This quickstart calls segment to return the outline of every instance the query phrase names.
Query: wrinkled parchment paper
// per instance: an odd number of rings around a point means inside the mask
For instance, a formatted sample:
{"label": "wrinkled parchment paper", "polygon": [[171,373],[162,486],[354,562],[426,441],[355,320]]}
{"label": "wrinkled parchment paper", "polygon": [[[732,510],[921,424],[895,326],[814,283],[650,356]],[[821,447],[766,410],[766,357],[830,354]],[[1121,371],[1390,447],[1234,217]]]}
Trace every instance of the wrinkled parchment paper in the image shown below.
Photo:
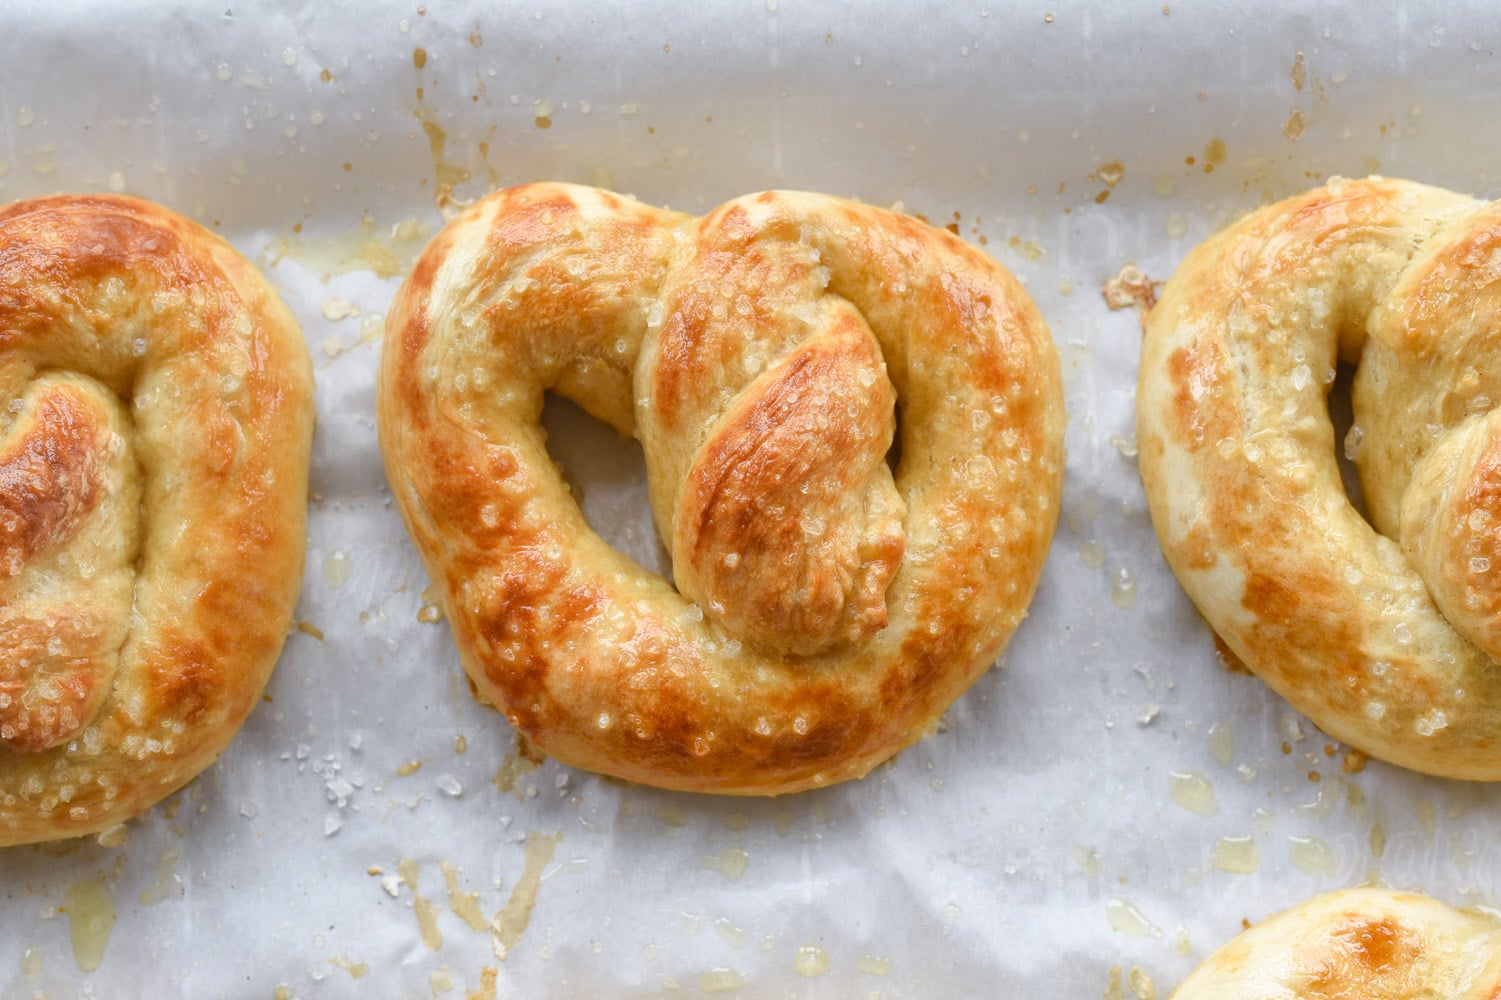
{"label": "wrinkled parchment paper", "polygon": [[[304,595],[269,695],[219,764],[105,846],[89,841],[0,851],[0,995],[23,997],[563,997],[725,992],[744,997],[1161,996],[1240,926],[1324,890],[1377,879],[1463,904],[1501,904],[1501,790],[1424,778],[1353,758],[1250,677],[1229,672],[1159,557],[1136,472],[1132,413],[1139,335],[1136,312],[1107,310],[1100,288],[1128,262],[1160,281],[1194,243],[1247,209],[1339,174],[1403,176],[1494,197],[1501,27],[1485,5],[1233,5],[1138,3],[841,5],[779,0],[728,3],[110,4],[80,1],[7,10],[0,73],[0,195],[8,199],[58,191],[121,190],[155,199],[209,224],[262,266],[301,322],[317,367],[319,422]],[[805,188],[906,207],[984,247],[1028,283],[1061,345],[1070,414],[1065,512],[1033,611],[996,668],[947,714],[942,731],[860,782],[780,800],[717,800],[634,787],[520,756],[503,718],[474,704],[423,571],[390,504],[374,435],[373,392],[382,316],[405,268],[443,221],[438,207],[507,184],[546,178],[596,183],[694,213],[762,187]],[[661,567],[636,452],[567,406],[552,406],[553,451],[582,489],[589,519],[625,552]]]}

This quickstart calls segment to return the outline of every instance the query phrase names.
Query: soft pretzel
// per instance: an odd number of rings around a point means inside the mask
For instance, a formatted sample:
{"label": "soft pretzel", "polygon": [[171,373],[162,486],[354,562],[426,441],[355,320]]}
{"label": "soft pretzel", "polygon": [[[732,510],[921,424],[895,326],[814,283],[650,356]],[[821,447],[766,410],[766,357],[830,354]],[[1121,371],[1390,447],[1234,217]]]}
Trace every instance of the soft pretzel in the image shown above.
{"label": "soft pretzel", "polygon": [[1377,888],[1357,888],[1327,893],[1277,915],[1243,932],[1209,956],[1172,995],[1172,1000],[1411,1000],[1430,997],[1446,1000],[1491,1000],[1501,993],[1501,920],[1489,912],[1457,910],[1423,895]]}
{"label": "soft pretzel", "polygon": [[[1137,401],[1140,465],[1159,541],[1186,592],[1235,655],[1327,733],[1373,755],[1416,770],[1455,778],[1501,780],[1501,442],[1495,431],[1501,412],[1501,206],[1401,180],[1340,181],[1256,212],[1196,249],[1180,267],[1148,320]],[[1338,360],[1359,363],[1351,390],[1355,424],[1343,445],[1358,466],[1370,525],[1343,492],[1326,398]]]}
{"label": "soft pretzel", "polygon": [[223,750],[261,694],[285,636],[301,579],[308,461],[313,417],[310,360],[296,323],[249,263],[204,228],[153,204],[125,197],[63,196],[16,203],[0,213],[0,398],[9,402],[0,421],[0,846],[102,831],[145,809],[187,782]]}
{"label": "soft pretzel", "polygon": [[[690,790],[772,795],[859,776],[917,738],[993,660],[1026,612],[1059,510],[1063,415],[1057,352],[1036,309],[1009,273],[959,239],[904,215],[813,194],[774,192],[740,198],[695,219],[592,188],[540,183],[492,194],[450,224],[421,257],[390,309],[378,397],[382,449],[394,495],[442,598],[473,686],[544,752],[578,766],[649,784]],[[546,390],[558,392],[644,446],[653,516],[671,552],[678,589],[619,554],[590,530],[545,450],[539,419]],[[901,408],[900,457],[894,476],[886,461],[896,425],[893,398]]]}

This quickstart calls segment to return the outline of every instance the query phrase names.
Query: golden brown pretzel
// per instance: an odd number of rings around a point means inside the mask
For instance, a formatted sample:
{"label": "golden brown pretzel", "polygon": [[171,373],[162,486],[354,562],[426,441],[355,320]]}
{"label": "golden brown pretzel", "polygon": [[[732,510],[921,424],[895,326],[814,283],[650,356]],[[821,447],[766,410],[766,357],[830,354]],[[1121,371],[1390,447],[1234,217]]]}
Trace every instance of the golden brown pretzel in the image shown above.
{"label": "golden brown pretzel", "polygon": [[[390,310],[378,397],[382,449],[394,495],[443,598],[465,666],[477,690],[548,754],[586,768],[668,788],[739,793],[783,793],[858,776],[914,740],[997,656],[1033,594],[1060,504],[1063,415],[1057,353],[1031,301],[1002,268],[958,239],[903,215],[813,194],[767,193],[735,200],[696,220],[591,188],[541,183],[500,192],[478,203],[443,231],[419,261]],[[589,529],[545,450],[539,420],[545,390],[555,390],[644,445],[652,509],[683,593],[613,550]],[[894,479],[886,460],[894,429],[893,396],[902,405],[901,458]]]}
{"label": "golden brown pretzel", "polygon": [[[1501,780],[1501,458],[1496,402],[1501,400],[1500,207],[1415,183],[1375,179],[1339,182],[1261,210],[1198,247],[1178,269],[1148,321],[1137,400],[1140,465],[1159,539],[1172,569],[1207,620],[1240,659],[1326,732],[1382,759],[1429,773],[1466,779]],[[1343,493],[1326,399],[1338,359],[1359,363],[1352,390],[1355,425],[1345,443],[1359,470],[1373,531]]]}
{"label": "golden brown pretzel", "polygon": [[0,846],[102,831],[140,812],[190,780],[223,750],[261,694],[282,644],[301,582],[308,459],[313,419],[311,365],[297,325],[250,264],[203,227],[148,202],[111,196],[61,196],[17,203],[0,212],[0,398],[9,402],[0,422]]}
{"label": "golden brown pretzel", "polygon": [[1377,888],[1358,888],[1327,893],[1270,918],[1235,937],[1211,955],[1172,993],[1172,1000],[1410,1000],[1429,997],[1447,1000],[1492,1000],[1501,993],[1501,920],[1491,913],[1457,910],[1423,895]]}

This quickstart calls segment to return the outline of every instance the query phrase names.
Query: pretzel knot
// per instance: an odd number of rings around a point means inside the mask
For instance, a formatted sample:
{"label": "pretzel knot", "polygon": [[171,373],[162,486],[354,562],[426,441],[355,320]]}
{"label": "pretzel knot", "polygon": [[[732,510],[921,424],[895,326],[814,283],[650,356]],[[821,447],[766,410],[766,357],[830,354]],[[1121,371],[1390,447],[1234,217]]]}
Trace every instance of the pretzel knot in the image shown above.
{"label": "pretzel knot", "polygon": [[[1141,470],[1163,551],[1190,597],[1233,652],[1322,729],[1368,753],[1416,770],[1457,778],[1501,780],[1501,443],[1501,208],[1414,183],[1375,179],[1339,182],[1257,212],[1192,252],[1169,284],[1149,323],[1142,355],[1138,411]],[[1363,520],[1342,490],[1326,396],[1340,360],[1358,363],[1352,386],[1353,427],[1342,445],[1358,469],[1370,521]]]}
{"label": "pretzel knot", "polygon": [[1172,995],[1172,1000],[1265,1000],[1270,997],[1315,1000],[1342,997],[1370,1000],[1410,1000],[1417,997],[1476,998],[1496,996],[1501,989],[1501,922],[1490,912],[1474,909],[1458,910],[1421,894],[1378,888],[1358,888],[1327,893],[1274,916],[1240,934],[1209,956]]}
{"label": "pretzel knot", "polygon": [[[1032,303],[1004,269],[951,235],[896,213],[806,193],[767,193],[732,201],[700,219],[657,209],[596,189],[542,183],[495,193],[446,228],[419,261],[391,309],[378,398],[382,447],[394,495],[443,598],[463,661],[477,690],[548,754],[587,768],[667,788],[775,794],[858,776],[910,743],[991,663],[1026,611],[1057,516],[1062,468],[1061,383],[1054,346]],[[545,390],[561,393],[644,446],[652,513],[672,556],[677,589],[614,551],[590,530],[545,450],[539,420]],[[901,406],[900,459],[894,474],[887,462]]]}
{"label": "pretzel knot", "polygon": [[10,404],[0,412],[0,846],[97,832],[141,811],[187,782],[223,750],[260,695],[283,641],[300,582],[312,414],[310,362],[296,324],[248,263],[207,230],[160,207],[129,198],[65,196],[18,203],[0,213],[0,397]]}

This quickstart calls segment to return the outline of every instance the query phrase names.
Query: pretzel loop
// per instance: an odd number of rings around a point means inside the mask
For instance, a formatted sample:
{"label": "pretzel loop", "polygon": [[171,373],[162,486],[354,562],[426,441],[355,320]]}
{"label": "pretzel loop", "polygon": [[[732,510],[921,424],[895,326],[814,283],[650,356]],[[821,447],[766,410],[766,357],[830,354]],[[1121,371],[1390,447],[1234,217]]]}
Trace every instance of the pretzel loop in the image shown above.
{"label": "pretzel loop", "polygon": [[28,386],[14,421],[0,439],[0,595],[0,630],[8,639],[8,653],[0,662],[0,747],[23,753],[42,751],[79,735],[100,707],[114,674],[127,629],[139,532],[139,487],[127,439],[126,417],[117,399],[90,381],[65,375],[47,375]]}
{"label": "pretzel loop", "polygon": [[[1011,276],[962,242],[907,217],[821,196],[779,192],[738,199],[697,220],[589,188],[539,183],[493,194],[450,225],[423,256],[391,308],[378,398],[383,452],[395,497],[444,600],[464,664],[479,691],[546,752],[578,765],[665,787],[747,793],[783,792],[857,776],[909,743],[992,661],[1025,612],[1057,516],[1063,419],[1057,359],[1045,326]],[[643,444],[653,516],[672,553],[678,590],[618,554],[589,530],[545,450],[538,421],[545,391],[555,390]],[[894,405],[901,406],[900,459],[894,474],[886,461],[897,427]]]}
{"label": "pretzel loop", "polygon": [[187,782],[221,752],[257,700],[281,648],[300,583],[312,414],[311,364],[296,324],[249,264],[204,228],[154,205],[131,198],[66,196],[18,203],[0,212],[0,400],[0,533],[0,845],[95,833],[136,814]]}
{"label": "pretzel loop", "polygon": [[[1237,657],[1328,733],[1396,764],[1448,777],[1501,780],[1501,617],[1501,535],[1501,443],[1494,401],[1501,401],[1500,208],[1419,184],[1376,179],[1336,183],[1259,211],[1195,250],[1179,269],[1150,318],[1143,349],[1138,418],[1142,473],[1162,549],[1191,598]],[[1336,444],[1325,399],[1339,359],[1358,363],[1352,386],[1353,429]],[[1344,496],[1334,448],[1355,458],[1369,515],[1369,525]]]}

